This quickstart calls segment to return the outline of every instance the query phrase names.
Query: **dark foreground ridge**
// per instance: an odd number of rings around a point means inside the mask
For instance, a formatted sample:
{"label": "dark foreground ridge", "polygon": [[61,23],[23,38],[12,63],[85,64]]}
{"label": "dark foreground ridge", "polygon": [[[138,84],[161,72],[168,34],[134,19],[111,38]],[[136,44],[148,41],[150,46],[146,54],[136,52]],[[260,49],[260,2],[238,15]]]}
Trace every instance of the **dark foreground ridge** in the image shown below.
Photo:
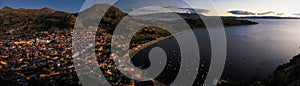
{"label": "dark foreground ridge", "polygon": [[[0,86],[7,85],[12,86],[16,85],[45,86],[51,86],[55,85],[60,86],[64,85],[67,86],[74,86],[81,85],[74,69],[74,65],[81,65],[79,64],[73,64],[72,60],[72,37],[73,33],[72,32],[77,14],[72,14],[60,11],[56,11],[49,8],[37,9],[14,9],[7,7],[0,10],[0,59]],[[105,15],[97,28],[97,36],[95,37],[96,41],[96,49],[95,51],[100,68],[109,82],[114,85],[152,85],[156,83],[156,81],[142,82],[138,82],[127,78],[119,72],[114,64],[112,59],[114,55],[110,51],[110,43],[113,31],[120,20],[127,15],[127,14],[115,7],[111,7]],[[158,27],[145,27],[144,29],[135,34],[131,43],[131,48],[135,50],[139,50],[139,47],[146,43],[157,39],[157,38],[169,36],[170,33]],[[252,24],[257,24],[257,23],[245,20],[239,20],[229,18],[231,19],[223,19],[225,26],[245,25]],[[201,19],[191,19],[185,18],[191,27],[205,27]],[[85,18],[93,18],[93,12],[103,12],[105,11],[88,9],[82,13],[92,14]],[[92,7],[103,6],[109,6],[101,4],[102,5],[96,5]],[[139,24],[139,23],[133,20],[133,24]],[[82,61],[87,59],[78,59]],[[127,68],[128,72],[132,70]],[[88,69],[92,67],[84,67]],[[88,63],[93,61],[87,61]],[[87,23],[82,21],[81,21],[83,23]]]}
{"label": "dark foreground ridge", "polygon": [[291,59],[290,62],[279,66],[273,73],[270,77],[266,82],[268,83],[265,83],[269,86],[300,86],[300,54],[296,56]]}
{"label": "dark foreground ridge", "polygon": [[278,66],[275,71],[274,71],[272,75],[271,75],[267,78],[263,79],[259,79],[257,78],[252,80],[246,81],[224,81],[219,85],[222,86],[300,86],[300,54],[292,58],[288,63]]}

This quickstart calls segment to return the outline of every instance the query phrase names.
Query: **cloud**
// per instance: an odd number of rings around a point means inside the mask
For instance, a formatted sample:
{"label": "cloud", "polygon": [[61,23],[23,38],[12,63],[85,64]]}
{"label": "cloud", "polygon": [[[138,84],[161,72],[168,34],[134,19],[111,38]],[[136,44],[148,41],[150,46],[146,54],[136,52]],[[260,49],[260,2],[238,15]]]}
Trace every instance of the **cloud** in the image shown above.
{"label": "cloud", "polygon": [[[283,13],[278,13],[273,11],[269,11],[260,13],[250,12],[250,11],[236,10],[231,10],[233,11],[228,11],[228,13],[229,13],[237,15],[260,15],[258,16],[267,15],[286,15]],[[300,14],[299,15],[300,17]]]}
{"label": "cloud", "polygon": [[195,13],[208,13],[209,11],[210,10],[202,9],[193,9]]}
{"label": "cloud", "polygon": [[180,13],[197,13],[201,14],[204,13],[208,13],[209,11],[210,10],[203,9],[189,8],[183,8],[171,6],[167,7],[164,8],[167,8],[175,12]]}
{"label": "cloud", "polygon": [[238,15],[256,15],[256,13],[247,11],[237,10],[231,10],[233,11],[229,11],[227,12],[233,14]]}
{"label": "cloud", "polygon": [[163,9],[160,7],[146,7],[148,8],[138,9],[131,9],[132,11],[128,14],[131,15],[143,15],[150,14],[163,13],[167,13],[172,12],[172,11],[164,9]]}
{"label": "cloud", "polygon": [[278,13],[275,15],[284,15],[284,13]]}
{"label": "cloud", "polygon": [[[169,13],[173,12],[178,13],[200,13],[198,14],[208,13],[209,11],[210,10],[202,9],[186,8],[182,8],[173,6],[170,6],[166,7],[162,7],[166,9],[162,9],[161,7],[149,7],[141,9],[137,9],[131,8],[132,9],[128,9],[125,11],[130,13],[130,15],[144,15],[149,14],[164,13]],[[129,12],[135,12],[133,11],[137,12],[133,14]]]}
{"label": "cloud", "polygon": [[300,13],[295,13],[292,15],[300,16]]}
{"label": "cloud", "polygon": [[272,11],[267,11],[269,12],[257,13],[257,15],[265,15],[272,14],[276,14],[276,13]]}

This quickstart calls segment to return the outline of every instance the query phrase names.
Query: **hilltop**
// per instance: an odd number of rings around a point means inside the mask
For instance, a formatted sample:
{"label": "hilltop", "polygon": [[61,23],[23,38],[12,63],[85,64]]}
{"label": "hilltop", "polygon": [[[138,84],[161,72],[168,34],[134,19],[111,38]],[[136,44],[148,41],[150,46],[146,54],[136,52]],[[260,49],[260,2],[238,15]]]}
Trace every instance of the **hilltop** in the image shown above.
{"label": "hilltop", "polygon": [[47,29],[50,28],[70,28],[74,25],[75,19],[76,18],[74,15],[64,12],[60,11],[56,11],[49,8],[35,9],[26,9],[22,8],[18,9],[14,9],[7,7],[6,7],[0,10],[0,24],[1,28],[11,29],[28,28],[36,29],[43,28]]}

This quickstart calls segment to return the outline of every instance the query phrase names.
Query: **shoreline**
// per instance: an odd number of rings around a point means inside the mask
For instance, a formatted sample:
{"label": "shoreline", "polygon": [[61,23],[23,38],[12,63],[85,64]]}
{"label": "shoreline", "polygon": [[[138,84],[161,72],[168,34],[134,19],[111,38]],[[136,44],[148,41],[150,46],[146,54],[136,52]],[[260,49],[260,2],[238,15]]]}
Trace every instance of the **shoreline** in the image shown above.
{"label": "shoreline", "polygon": [[[179,35],[183,33],[187,32],[189,31],[186,30],[182,31],[178,32],[178,33],[163,37],[158,38],[155,40],[153,40],[143,44],[141,44],[129,50],[129,56],[132,58],[134,56],[140,51],[152,45],[165,40],[175,36]],[[192,31],[195,30],[197,29],[192,29]],[[201,29],[203,28],[198,28]]]}
{"label": "shoreline", "polygon": [[[139,44],[139,45],[131,49],[129,49],[129,56],[131,57],[135,56],[138,52],[154,44],[165,40],[171,38],[169,37],[175,36],[181,34],[185,32],[187,32],[187,30],[182,31],[178,32],[178,33],[163,37],[158,38],[155,40],[153,40],[143,44]],[[200,29],[208,29],[204,27],[198,27],[196,28],[192,28],[191,27],[192,31]],[[224,26],[224,30],[226,27],[236,27],[234,26]],[[247,26],[245,25],[236,25],[239,26]],[[250,24],[253,25],[257,25],[255,24]]]}

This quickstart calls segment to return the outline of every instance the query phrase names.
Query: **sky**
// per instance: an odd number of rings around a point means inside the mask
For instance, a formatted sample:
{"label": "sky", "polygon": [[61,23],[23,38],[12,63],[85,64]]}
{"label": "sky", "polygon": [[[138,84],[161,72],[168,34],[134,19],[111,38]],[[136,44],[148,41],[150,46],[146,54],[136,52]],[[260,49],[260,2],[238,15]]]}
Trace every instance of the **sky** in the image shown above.
{"label": "sky", "polygon": [[260,13],[271,11],[278,13],[284,13],[286,17],[287,16],[296,16],[292,14],[299,13],[300,13],[300,9],[299,0],[213,0],[214,3],[217,10],[219,10],[220,13],[224,13],[221,15],[229,15],[231,14],[226,14],[226,11],[233,10],[240,10],[249,11],[253,12]]}
{"label": "sky", "polygon": [[81,6],[84,2],[86,0],[0,0],[0,8],[2,8],[6,6],[8,6],[14,8],[22,8],[35,9],[39,9],[45,7],[47,7],[53,9],[64,11],[71,12],[78,12],[80,10]]}
{"label": "sky", "polygon": [[[211,13],[212,12],[216,11],[218,15],[223,16],[299,16],[300,18],[300,5],[298,5],[299,0],[211,0],[213,4],[209,3],[206,2],[210,0],[185,0],[192,2],[185,5],[183,1],[179,0],[121,0],[115,4],[115,6],[116,6],[125,11],[136,9],[145,6],[157,5],[166,7],[169,6],[175,6],[179,8],[186,8],[190,6],[191,5],[196,9],[204,9],[211,10]],[[0,0],[0,8],[7,6],[14,8],[20,8],[39,9],[45,7],[51,8],[57,10],[65,11],[73,13],[78,12],[79,12],[85,0]],[[84,9],[89,7],[93,5],[93,4],[97,4],[100,2],[91,2],[87,7],[83,7]],[[114,0],[103,0],[106,1],[116,1]],[[97,0],[93,0],[91,1],[95,1]]]}

